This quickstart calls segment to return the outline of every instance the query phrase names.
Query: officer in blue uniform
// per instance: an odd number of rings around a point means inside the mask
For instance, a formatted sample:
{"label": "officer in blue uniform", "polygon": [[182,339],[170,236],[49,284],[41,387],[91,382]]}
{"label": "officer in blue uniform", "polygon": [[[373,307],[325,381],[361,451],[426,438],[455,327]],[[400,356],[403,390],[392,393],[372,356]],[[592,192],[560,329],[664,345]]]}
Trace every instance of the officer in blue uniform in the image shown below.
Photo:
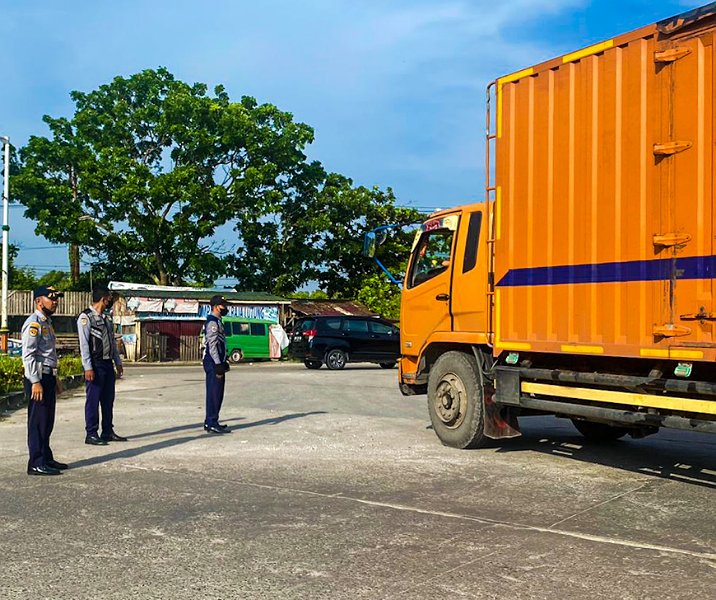
{"label": "officer in blue uniform", "polygon": [[[85,443],[92,445],[105,445],[111,441],[123,442],[128,439],[115,433],[113,425],[113,408],[115,396],[115,366],[118,377],[123,376],[123,365],[117,349],[112,319],[107,313],[113,305],[113,294],[106,286],[98,286],[93,290],[92,305],[80,314],[77,321],[81,356],[85,377],[86,396],[85,411],[86,436]],[[100,406],[102,415],[102,434],[98,435],[100,422],[99,415]]]}
{"label": "officer in blue uniform", "polygon": [[36,310],[22,325],[22,356],[24,372],[24,389],[28,404],[28,438],[29,460],[27,470],[27,474],[41,476],[60,475],[62,470],[68,469],[68,465],[55,460],[50,445],[50,437],[54,426],[55,416],[58,360],[56,350],[56,341],[51,319],[57,308],[59,300],[64,294],[50,286],[41,286],[35,290],[33,296]]}
{"label": "officer in blue uniform", "polygon": [[230,433],[228,426],[219,423],[219,413],[223,402],[225,383],[225,373],[230,369],[226,357],[226,339],[221,317],[228,313],[228,303],[222,295],[214,295],[210,300],[211,311],[207,318],[204,328],[204,339],[205,347],[203,359],[203,365],[206,377],[206,398],[204,428],[208,433],[219,434]]}

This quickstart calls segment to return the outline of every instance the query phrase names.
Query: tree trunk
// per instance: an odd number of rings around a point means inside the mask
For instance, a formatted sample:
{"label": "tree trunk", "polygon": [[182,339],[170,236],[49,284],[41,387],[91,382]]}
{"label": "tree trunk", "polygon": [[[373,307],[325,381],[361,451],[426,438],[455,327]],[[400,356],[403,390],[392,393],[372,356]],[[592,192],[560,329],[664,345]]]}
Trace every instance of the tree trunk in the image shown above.
{"label": "tree trunk", "polygon": [[75,244],[69,244],[69,253],[70,275],[71,281],[74,286],[78,284],[80,279],[80,249],[79,245]]}

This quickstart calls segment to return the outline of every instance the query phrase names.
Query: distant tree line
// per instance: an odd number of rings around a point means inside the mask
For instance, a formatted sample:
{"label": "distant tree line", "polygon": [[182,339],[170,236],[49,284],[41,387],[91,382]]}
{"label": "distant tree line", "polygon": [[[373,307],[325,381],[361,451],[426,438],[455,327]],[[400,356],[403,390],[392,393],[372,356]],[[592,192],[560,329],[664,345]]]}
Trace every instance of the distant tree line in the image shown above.
{"label": "distant tree line", "polygon": [[[374,262],[360,255],[364,231],[382,224],[419,220],[417,211],[396,207],[392,190],[355,186],[349,177],[327,171],[319,162],[308,160],[304,150],[314,141],[314,130],[271,104],[261,104],[247,95],[233,102],[221,85],[209,93],[205,84],[185,84],[163,68],[116,79],[92,92],[71,92],[76,110],[71,118],[44,116],[50,135],[32,137],[16,156],[11,196],[26,207],[25,215],[37,222],[36,231],[52,242],[69,246],[70,271],[63,282],[66,288],[88,289],[79,265],[81,260],[91,263],[95,278],[172,285],[208,285],[220,277],[237,278],[239,289],[289,295],[311,283],[329,297],[368,297],[376,283],[383,287]],[[381,249],[381,259],[388,268],[400,271],[411,243],[407,233],[395,233]],[[387,287],[387,300],[396,306],[397,289]],[[15,269],[14,284],[33,273]],[[232,243],[218,243],[216,237],[226,237],[227,230],[233,233]]]}

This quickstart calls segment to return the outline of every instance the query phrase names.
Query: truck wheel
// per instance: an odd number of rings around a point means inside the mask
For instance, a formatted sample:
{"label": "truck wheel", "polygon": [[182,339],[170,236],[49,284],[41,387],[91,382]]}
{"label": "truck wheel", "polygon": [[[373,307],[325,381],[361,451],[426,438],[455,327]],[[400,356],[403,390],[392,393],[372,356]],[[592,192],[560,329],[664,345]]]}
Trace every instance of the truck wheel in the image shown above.
{"label": "truck wheel", "polygon": [[308,359],[304,361],[306,368],[311,369],[320,369],[323,363],[319,360],[308,360]]}
{"label": "truck wheel", "polygon": [[593,441],[613,441],[623,437],[630,431],[626,428],[595,422],[576,419],[571,420],[576,429],[587,439]]}
{"label": "truck wheel", "polygon": [[430,370],[428,381],[428,408],[433,428],[444,445],[459,449],[476,448],[484,444],[488,440],[484,434],[484,395],[475,358],[462,352],[452,351],[442,354]]}
{"label": "truck wheel", "polygon": [[325,362],[328,369],[333,370],[339,370],[344,368],[347,361],[347,356],[342,350],[338,349],[331,349],[326,355]]}
{"label": "truck wheel", "polygon": [[230,357],[231,362],[235,363],[239,363],[242,360],[243,356],[241,350],[236,349],[231,352]]}

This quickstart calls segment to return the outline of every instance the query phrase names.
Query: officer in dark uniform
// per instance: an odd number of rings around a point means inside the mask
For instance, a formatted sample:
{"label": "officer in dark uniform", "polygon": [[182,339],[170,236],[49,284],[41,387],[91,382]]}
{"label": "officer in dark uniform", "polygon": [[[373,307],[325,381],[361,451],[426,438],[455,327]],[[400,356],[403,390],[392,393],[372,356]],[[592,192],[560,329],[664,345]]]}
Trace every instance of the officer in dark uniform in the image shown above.
{"label": "officer in dark uniform", "polygon": [[207,318],[204,329],[204,339],[205,347],[203,359],[203,365],[206,376],[206,396],[204,428],[208,433],[219,434],[230,433],[228,426],[219,423],[219,414],[223,401],[225,382],[225,373],[230,369],[226,357],[226,339],[221,317],[228,313],[228,303],[222,295],[214,295],[210,300],[211,311]]}
{"label": "officer in dark uniform", "polygon": [[[127,441],[127,439],[115,433],[113,426],[113,408],[115,396],[115,367],[119,377],[123,376],[123,365],[117,349],[112,318],[105,313],[110,310],[113,304],[113,293],[105,286],[97,286],[93,291],[93,304],[79,315],[77,322],[81,356],[85,377],[86,395],[85,412],[86,434],[85,443],[92,445],[105,445],[111,441]],[[98,436],[99,426],[99,410],[101,406],[102,416],[102,435]]]}
{"label": "officer in dark uniform", "polygon": [[50,317],[57,309],[58,301],[64,294],[50,286],[41,286],[35,290],[33,296],[36,310],[24,323],[22,329],[22,356],[24,371],[24,389],[28,404],[28,440],[29,458],[27,474],[41,476],[58,475],[69,466],[55,460],[50,446],[50,437],[54,426],[55,416],[58,362],[55,335]]}

